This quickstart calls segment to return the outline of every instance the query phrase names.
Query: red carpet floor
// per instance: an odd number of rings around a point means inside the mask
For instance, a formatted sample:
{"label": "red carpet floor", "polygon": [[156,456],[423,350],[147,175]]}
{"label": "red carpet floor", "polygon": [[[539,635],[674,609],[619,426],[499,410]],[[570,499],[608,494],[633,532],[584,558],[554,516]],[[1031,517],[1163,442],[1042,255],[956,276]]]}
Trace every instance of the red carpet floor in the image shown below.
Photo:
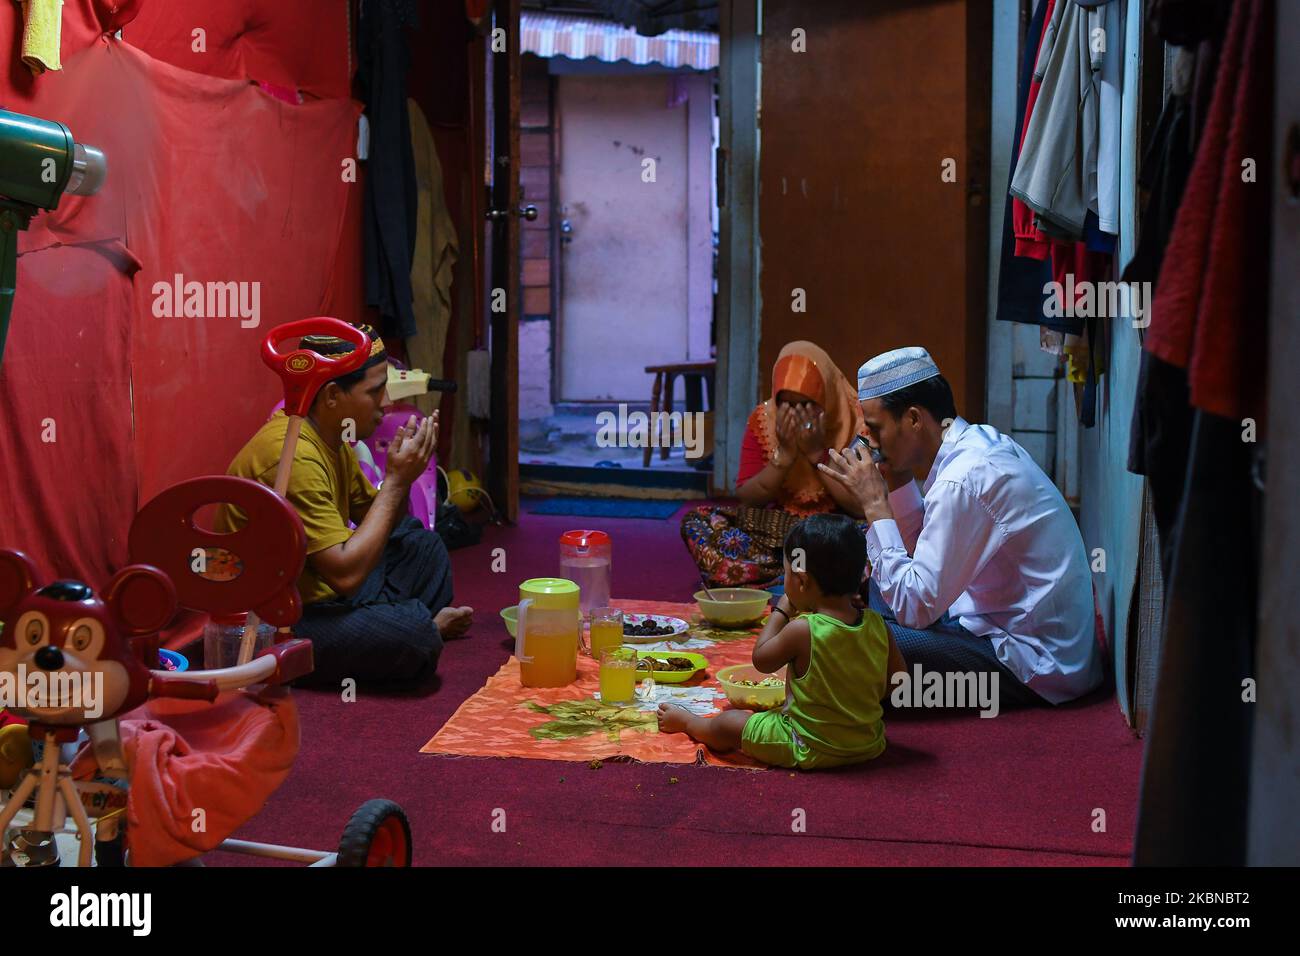
{"label": "red carpet floor", "polygon": [[[559,533],[592,521],[614,536],[614,596],[689,601],[698,583],[674,521],[523,516],[517,528],[489,528],[481,545],[453,552],[457,600],[477,609],[472,635],[446,647],[436,684],[421,693],[386,695],[362,689],[354,703],[321,691],[296,691],[302,719],[303,747],[290,778],[239,837],[332,850],[350,813],[369,797],[389,797],[403,806],[412,822],[416,865],[617,865],[1126,865],[1135,824],[1141,748],[1108,694],[1053,710],[1007,712],[992,720],[968,716],[895,717],[887,722],[889,751],[870,765],[817,774],[742,771],[690,766],[606,764],[598,770],[566,762],[421,755],[417,750],[507,658],[512,642],[496,612],[517,601],[517,585],[526,578],[557,573]],[[255,862],[232,854],[211,854],[209,865]],[[507,571],[492,571],[495,548],[503,548]],[[505,833],[492,828],[499,810],[504,811]]]}

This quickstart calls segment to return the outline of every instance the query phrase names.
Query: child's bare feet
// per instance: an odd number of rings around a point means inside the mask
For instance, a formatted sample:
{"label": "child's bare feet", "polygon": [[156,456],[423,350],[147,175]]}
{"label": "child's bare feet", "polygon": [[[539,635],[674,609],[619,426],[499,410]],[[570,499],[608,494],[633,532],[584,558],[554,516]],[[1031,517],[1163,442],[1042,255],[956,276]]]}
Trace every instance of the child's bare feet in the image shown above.
{"label": "child's bare feet", "polygon": [[448,607],[441,610],[435,615],[434,622],[440,634],[444,639],[462,637],[468,630],[472,622],[473,609],[467,606],[462,607]]}
{"label": "child's bare feet", "polygon": [[658,730],[663,733],[672,733],[685,732],[687,727],[690,715],[688,711],[676,705],[664,703],[659,705],[657,712]]}

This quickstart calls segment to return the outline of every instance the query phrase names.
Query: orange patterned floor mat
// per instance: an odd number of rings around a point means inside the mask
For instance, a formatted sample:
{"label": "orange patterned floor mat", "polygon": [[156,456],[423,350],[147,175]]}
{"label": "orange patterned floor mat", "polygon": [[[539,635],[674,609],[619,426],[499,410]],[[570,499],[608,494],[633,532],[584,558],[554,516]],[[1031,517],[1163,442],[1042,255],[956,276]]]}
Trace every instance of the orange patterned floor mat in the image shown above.
{"label": "orange patterned floor mat", "polygon": [[[588,762],[595,760],[626,759],[644,762],[695,763],[758,769],[763,766],[738,751],[724,755],[715,754],[683,734],[659,734],[654,712],[603,703],[593,695],[598,691],[598,664],[579,654],[577,682],[561,688],[527,688],[520,685],[518,661],[512,656],[475,695],[466,700],[422,749],[421,753],[472,756],[517,757]],[[612,603],[629,613],[668,615],[691,622],[690,638],[711,643],[691,650],[706,657],[709,668],[679,688],[713,688],[722,693],[714,676],[719,668],[750,661],[759,624],[747,630],[719,630],[702,623],[695,604],[629,600]],[[728,706],[724,695],[715,702],[720,709]]]}

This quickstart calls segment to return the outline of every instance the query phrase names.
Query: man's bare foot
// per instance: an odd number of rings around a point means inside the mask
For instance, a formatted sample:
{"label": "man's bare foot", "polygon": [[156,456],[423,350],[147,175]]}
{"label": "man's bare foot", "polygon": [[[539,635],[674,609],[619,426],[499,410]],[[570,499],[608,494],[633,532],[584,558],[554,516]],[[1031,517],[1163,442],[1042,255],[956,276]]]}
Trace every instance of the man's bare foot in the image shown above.
{"label": "man's bare foot", "polygon": [[441,636],[445,639],[463,636],[468,630],[472,622],[473,608],[466,606],[464,607],[448,607],[441,610],[435,615],[434,622]]}
{"label": "man's bare foot", "polygon": [[685,732],[691,715],[684,709],[676,705],[664,703],[659,705],[657,712],[658,730],[663,733],[672,733]]}

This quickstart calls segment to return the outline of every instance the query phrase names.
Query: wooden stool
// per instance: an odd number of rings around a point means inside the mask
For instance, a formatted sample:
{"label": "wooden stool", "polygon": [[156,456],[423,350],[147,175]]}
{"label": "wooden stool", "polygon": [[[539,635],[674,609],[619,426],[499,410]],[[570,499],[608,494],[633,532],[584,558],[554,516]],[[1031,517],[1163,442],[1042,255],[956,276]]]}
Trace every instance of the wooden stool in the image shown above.
{"label": "wooden stool", "polygon": [[[651,437],[644,451],[643,467],[649,467],[658,433],[661,394],[663,398],[663,411],[671,415],[673,408],[674,382],[679,375],[683,378],[686,412],[704,412],[704,382],[708,387],[708,405],[711,412],[714,407],[714,384],[716,361],[709,360],[700,362],[688,362],[644,367],[646,372],[655,376],[653,380],[650,407]],[[666,460],[669,456],[669,446],[665,442],[661,450],[661,459]]]}

